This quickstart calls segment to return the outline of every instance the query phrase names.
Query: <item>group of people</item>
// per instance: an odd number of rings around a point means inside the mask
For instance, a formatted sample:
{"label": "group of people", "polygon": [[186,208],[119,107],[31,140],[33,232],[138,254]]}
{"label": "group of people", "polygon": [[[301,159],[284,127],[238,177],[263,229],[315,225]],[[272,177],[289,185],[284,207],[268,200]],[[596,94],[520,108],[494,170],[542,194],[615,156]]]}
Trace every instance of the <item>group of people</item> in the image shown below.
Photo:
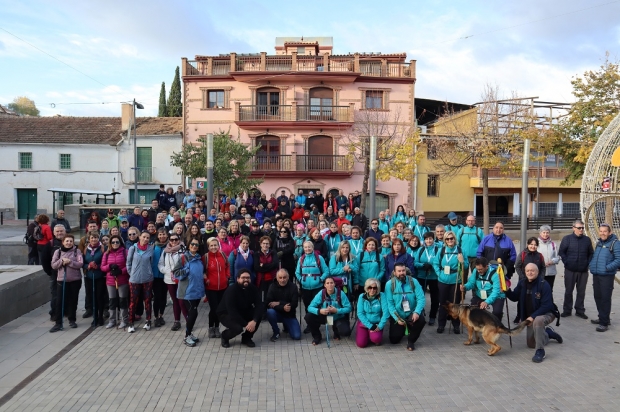
{"label": "group of people", "polygon": [[[552,290],[559,260],[564,261],[566,294],[562,316],[571,316],[573,288],[577,287],[576,315],[586,318],[582,300],[589,269],[593,273],[595,298],[598,310],[597,331],[608,330],[613,275],[620,266],[620,246],[608,225],[602,224],[596,249],[583,233],[583,222],[574,221],[574,234],[564,237],[558,248],[550,238],[551,228],[542,225],[539,236],[530,238],[520,254],[498,221],[487,236],[475,223],[475,216],[468,215],[463,226],[455,213],[449,213],[449,225],[427,226],[424,214],[399,206],[392,216],[385,210],[370,220],[359,211],[359,194],[322,197],[313,193],[285,196],[272,200],[252,195],[247,199],[221,198],[207,216],[202,199],[187,191],[165,210],[158,205],[172,200],[170,187],[166,199],[157,195],[148,210],[137,209],[130,215],[110,209],[104,219],[94,213],[88,222],[87,234],[77,245],[61,221],[50,229],[46,215],[36,218],[44,238],[37,241],[38,259],[51,277],[52,300],[50,314],[55,323],[52,332],[62,330],[64,314],[73,328],[76,324],[77,295],[84,279],[86,294],[86,316],[93,316],[93,326],[117,327],[135,333],[135,323],[145,316],[144,329],[163,326],[166,303],[169,294],[174,314],[173,330],[181,329],[181,314],[185,323],[184,344],[194,347],[199,340],[192,334],[201,300],[209,303],[208,338],[220,338],[222,347],[229,347],[232,337],[242,334],[242,343],[254,347],[253,336],[262,321],[268,321],[272,329],[271,341],[277,341],[285,331],[294,341],[309,333],[315,346],[323,341],[322,327],[330,324],[334,341],[351,335],[353,319],[358,347],[382,343],[384,329],[389,322],[389,341],[395,345],[407,336],[407,350],[413,350],[424,325],[437,326],[437,333],[443,333],[449,320],[454,334],[460,333],[459,319],[452,319],[441,303],[461,303],[467,291],[472,291],[471,305],[490,310],[501,322],[506,298],[519,302],[515,322],[530,320],[527,342],[537,349],[535,360],[544,358],[543,345],[550,339],[563,340],[549,325],[555,318]],[[509,288],[500,290],[500,263]],[[510,291],[510,279],[516,271],[519,278],[516,287]],[[306,329],[301,330],[301,301],[304,305]],[[275,215],[261,215],[263,201]],[[427,309],[426,292],[431,300]],[[292,213],[302,207],[303,213]]]}

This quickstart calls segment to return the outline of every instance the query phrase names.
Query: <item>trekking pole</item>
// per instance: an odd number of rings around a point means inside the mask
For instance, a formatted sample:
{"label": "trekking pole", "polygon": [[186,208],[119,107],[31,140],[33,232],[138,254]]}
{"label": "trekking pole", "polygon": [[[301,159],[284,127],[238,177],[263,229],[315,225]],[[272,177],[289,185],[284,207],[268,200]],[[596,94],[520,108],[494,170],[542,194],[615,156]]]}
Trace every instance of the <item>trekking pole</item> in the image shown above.
{"label": "trekking pole", "polygon": [[62,294],[61,311],[61,315],[60,322],[61,330],[63,329],[64,315],[64,311],[65,293],[66,273],[66,266],[64,266],[64,271],[62,289]]}
{"label": "trekking pole", "polygon": [[[503,293],[507,291],[507,286],[506,282],[501,258],[497,258],[498,263],[497,272],[500,282],[500,289]],[[509,310],[508,299],[505,299],[508,330],[511,331],[510,319]],[[513,336],[509,335],[509,339],[511,348],[512,348],[512,337]],[[501,324],[501,319],[500,322]]]}
{"label": "trekking pole", "polygon": [[93,309],[93,328],[97,328],[97,321],[96,304],[95,289],[95,285],[94,272],[93,274],[91,270],[92,276],[92,289]]}
{"label": "trekking pole", "polygon": [[[458,273],[457,276],[460,277],[460,283],[464,288],[464,264],[460,262],[458,264],[458,270],[457,268]],[[464,300],[465,293],[463,289],[461,292],[461,304],[463,304]],[[463,323],[461,323],[461,333],[463,333],[463,327],[464,329]]]}
{"label": "trekking pole", "polygon": [[327,322],[325,325],[326,337],[326,341],[328,348],[331,348],[330,344],[329,335],[329,330]]}
{"label": "trekking pole", "polygon": [[118,287],[118,283],[117,276],[114,276],[115,282],[116,291],[117,307],[115,311],[116,315],[116,319],[114,319],[118,322],[120,322],[120,299]]}

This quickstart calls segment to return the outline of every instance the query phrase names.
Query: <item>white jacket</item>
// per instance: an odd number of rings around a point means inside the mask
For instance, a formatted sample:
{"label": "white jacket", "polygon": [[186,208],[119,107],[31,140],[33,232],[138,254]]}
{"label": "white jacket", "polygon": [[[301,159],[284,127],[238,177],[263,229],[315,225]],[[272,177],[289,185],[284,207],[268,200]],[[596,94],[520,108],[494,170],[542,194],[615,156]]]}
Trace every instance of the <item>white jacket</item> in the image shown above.
{"label": "white jacket", "polygon": [[172,253],[167,253],[163,252],[160,257],[158,264],[158,268],[160,272],[164,275],[164,282],[167,284],[176,284],[172,278],[172,274],[178,263],[180,259],[181,254],[180,252]]}
{"label": "white jacket", "polygon": [[557,270],[556,265],[560,262],[560,258],[557,253],[557,246],[550,238],[546,241],[545,241],[539,237],[539,245],[537,249],[543,256],[546,264],[553,263],[546,267],[546,271],[545,276],[554,276],[557,274]]}

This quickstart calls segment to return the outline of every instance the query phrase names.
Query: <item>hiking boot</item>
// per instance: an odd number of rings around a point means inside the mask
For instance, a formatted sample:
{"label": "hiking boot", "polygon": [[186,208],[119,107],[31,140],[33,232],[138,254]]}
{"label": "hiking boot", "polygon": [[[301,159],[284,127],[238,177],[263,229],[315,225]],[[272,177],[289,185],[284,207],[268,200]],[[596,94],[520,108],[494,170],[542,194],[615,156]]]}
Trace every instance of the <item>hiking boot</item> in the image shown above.
{"label": "hiking boot", "polygon": [[143,327],[146,331],[149,331],[151,328],[151,321],[149,320],[148,319]]}
{"label": "hiking boot", "polygon": [[116,321],[112,319],[111,319],[108,324],[107,323],[106,329],[111,329],[115,327],[116,325]]}
{"label": "hiking boot", "polygon": [[244,340],[242,339],[241,343],[245,345],[250,348],[254,348],[256,346],[252,339],[246,339]]}
{"label": "hiking boot", "polygon": [[131,325],[129,325],[128,329],[127,327],[127,332],[129,333],[133,333],[135,332],[135,328],[133,324]]}
{"label": "hiking boot", "polygon": [[194,347],[196,346],[196,342],[195,341],[191,339],[191,334],[190,336],[186,336],[183,341],[186,346],[190,347]]}
{"label": "hiking boot", "polygon": [[433,326],[435,323],[435,318],[430,318],[428,324],[430,325],[428,326]]}
{"label": "hiking boot", "polygon": [[460,328],[458,327],[454,327],[453,329],[453,333],[458,335],[459,333],[460,335]]}
{"label": "hiking boot", "polygon": [[569,311],[564,311],[566,312],[562,312],[560,316],[563,317],[569,317],[573,314]]}
{"label": "hiking boot", "polygon": [[73,329],[77,328],[77,325],[75,321],[69,321],[69,327],[71,328],[75,328]]}
{"label": "hiking boot", "polygon": [[180,321],[175,321],[173,324],[172,328],[170,329],[173,331],[177,331],[181,328],[181,324]]}
{"label": "hiking boot", "polygon": [[163,317],[159,317],[158,319],[159,319],[160,326],[164,326],[166,323]]}
{"label": "hiking boot", "polygon": [[439,326],[437,329],[437,333],[442,334],[444,332],[445,328],[444,326]]}
{"label": "hiking boot", "polygon": [[309,334],[310,332],[310,331],[309,327],[306,327],[303,331],[304,334]]}
{"label": "hiking boot", "polygon": [[279,340],[280,336],[280,334],[279,333],[275,333],[271,336],[270,340],[271,342],[275,342]]}
{"label": "hiking boot", "polygon": [[87,310],[87,312],[86,310],[82,316],[84,318],[88,318],[93,316],[93,312],[91,310]]}
{"label": "hiking boot", "polygon": [[224,348],[230,348],[230,344],[228,339],[226,339],[223,337],[221,337],[221,346]]}
{"label": "hiking boot", "polygon": [[581,318],[585,320],[589,319],[588,318],[588,317],[584,312],[578,313],[580,312],[576,312],[576,316]]}
{"label": "hiking boot", "polygon": [[160,324],[160,318],[156,318],[154,322],[154,327],[158,327],[162,326]]}
{"label": "hiking boot", "polygon": [[593,324],[597,324],[596,325],[600,324],[600,320],[598,319],[591,319],[591,323]]}
{"label": "hiking boot", "polygon": [[58,324],[56,324],[48,331],[51,333],[55,333],[55,332],[63,330],[63,326]]}
{"label": "hiking boot", "polygon": [[537,349],[534,356],[533,355],[532,361],[536,363],[540,363],[544,360],[545,356],[545,350],[543,349]]}
{"label": "hiking boot", "polygon": [[550,340],[551,339],[556,340],[559,344],[563,343],[563,339],[552,327],[548,326],[545,329]]}
{"label": "hiking boot", "polygon": [[197,343],[200,342],[200,339],[194,336],[193,333],[189,333],[191,334],[189,335],[193,341]]}
{"label": "hiking boot", "polygon": [[608,326],[606,325],[599,324],[596,329],[597,332],[606,332],[608,330]]}
{"label": "hiking boot", "polygon": [[208,337],[211,338],[215,338],[215,332],[214,327],[209,327],[208,332]]}
{"label": "hiking boot", "polygon": [[120,325],[119,323],[118,329],[124,329],[128,326],[127,325],[124,321],[121,321]]}
{"label": "hiking boot", "polygon": [[221,337],[221,333],[220,332],[219,326],[215,326],[217,327],[214,327],[215,333],[215,338],[219,338]]}

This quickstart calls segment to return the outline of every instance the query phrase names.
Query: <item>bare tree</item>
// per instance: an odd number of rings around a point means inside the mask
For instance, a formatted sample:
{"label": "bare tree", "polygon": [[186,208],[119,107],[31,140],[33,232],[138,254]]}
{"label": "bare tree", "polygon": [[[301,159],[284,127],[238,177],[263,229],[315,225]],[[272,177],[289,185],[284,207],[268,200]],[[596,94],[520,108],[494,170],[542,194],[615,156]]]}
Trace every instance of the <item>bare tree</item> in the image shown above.
{"label": "bare tree", "polygon": [[363,110],[357,110],[354,114],[354,123],[349,133],[344,136],[343,141],[348,150],[348,154],[356,161],[363,164],[364,172],[362,187],[361,209],[370,217],[374,217],[374,211],[366,213],[365,209],[366,203],[366,197],[369,187],[370,165],[370,136],[377,136],[377,180],[386,181],[392,178],[408,181],[412,178],[415,164],[418,160],[414,154],[414,147],[419,141],[419,136],[412,124],[402,120],[400,108],[388,111],[367,109]]}

